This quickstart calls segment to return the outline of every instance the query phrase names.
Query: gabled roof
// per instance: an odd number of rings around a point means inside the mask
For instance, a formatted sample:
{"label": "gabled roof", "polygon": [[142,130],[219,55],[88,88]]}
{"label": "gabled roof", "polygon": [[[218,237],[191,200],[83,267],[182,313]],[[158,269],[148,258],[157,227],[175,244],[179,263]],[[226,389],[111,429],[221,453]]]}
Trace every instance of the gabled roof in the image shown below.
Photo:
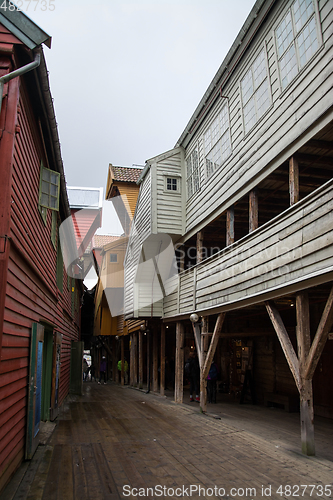
{"label": "gabled roof", "polygon": [[143,169],[139,168],[129,167],[113,166],[111,163],[109,166],[111,175],[111,179],[116,182],[127,182],[136,183]]}
{"label": "gabled roof", "polygon": [[92,240],[92,244],[93,248],[101,248],[104,246],[117,240],[121,237],[120,236],[112,235],[97,235],[95,234]]}
{"label": "gabled roof", "polygon": [[30,49],[32,50],[44,43],[47,47],[51,48],[51,37],[45,32],[27,16],[22,11],[15,9],[9,10],[9,4],[14,5],[7,0],[1,0],[0,19],[0,23],[4,26],[24,44]]}

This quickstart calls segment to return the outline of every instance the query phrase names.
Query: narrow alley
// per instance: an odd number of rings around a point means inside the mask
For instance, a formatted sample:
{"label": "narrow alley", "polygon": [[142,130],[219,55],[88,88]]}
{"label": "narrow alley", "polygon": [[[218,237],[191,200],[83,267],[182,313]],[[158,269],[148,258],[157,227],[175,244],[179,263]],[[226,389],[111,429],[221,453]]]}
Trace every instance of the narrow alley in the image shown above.
{"label": "narrow alley", "polygon": [[44,446],[40,445],[29,466],[25,465],[25,475],[19,471],[4,492],[3,500],[72,499],[92,499],[97,500],[140,497],[157,498],[201,497],[206,498],[287,498],[293,495],[308,498],[332,498],[333,462],[333,430],[331,420],[317,417],[316,422],[316,457],[307,457],[301,454],[299,435],[299,415],[278,409],[224,402],[209,406],[207,415],[200,414],[199,405],[195,403],[175,404],[171,397],[164,397],[111,383],[104,385],[85,383],[83,396],[69,396],[61,409],[54,431]]}

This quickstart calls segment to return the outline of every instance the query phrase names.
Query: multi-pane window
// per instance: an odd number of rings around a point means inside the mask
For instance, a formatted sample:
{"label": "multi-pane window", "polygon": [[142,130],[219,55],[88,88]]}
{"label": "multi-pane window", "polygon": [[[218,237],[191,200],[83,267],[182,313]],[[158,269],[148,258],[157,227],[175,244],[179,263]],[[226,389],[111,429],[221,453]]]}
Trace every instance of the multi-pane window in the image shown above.
{"label": "multi-pane window", "polygon": [[199,161],[198,150],[194,149],[191,154],[187,157],[186,161],[187,173],[187,190],[188,198],[190,198],[194,193],[198,191],[200,186],[199,167]]}
{"label": "multi-pane window", "polygon": [[166,189],[169,191],[178,191],[178,179],[176,178],[171,178],[167,177],[166,182]]}
{"label": "multi-pane window", "polygon": [[60,175],[59,173],[46,168],[42,166],[41,169],[40,187],[39,198],[39,202],[40,206],[54,210],[59,211],[59,197],[60,179]]}
{"label": "multi-pane window", "polygon": [[296,0],[291,7],[275,32],[280,74],[282,90],[287,86],[310,59],[319,47],[316,24],[315,11],[313,0]]}
{"label": "multi-pane window", "polygon": [[117,254],[115,253],[110,253],[110,263],[117,263]]}
{"label": "multi-pane window", "polygon": [[271,101],[265,50],[263,49],[257,57],[241,81],[241,91],[243,111],[244,126],[245,134],[250,130],[269,107]]}
{"label": "multi-pane window", "polygon": [[226,159],[231,155],[230,128],[228,106],[227,102],[213,121],[209,128],[205,131],[203,139],[206,169],[206,174],[208,178],[217,169],[221,166]]}

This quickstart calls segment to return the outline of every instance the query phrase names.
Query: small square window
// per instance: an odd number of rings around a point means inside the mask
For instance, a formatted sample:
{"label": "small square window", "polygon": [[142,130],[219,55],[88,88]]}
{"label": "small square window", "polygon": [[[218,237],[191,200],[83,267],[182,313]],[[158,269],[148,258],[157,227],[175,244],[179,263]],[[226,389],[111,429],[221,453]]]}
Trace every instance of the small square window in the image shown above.
{"label": "small square window", "polygon": [[60,173],[56,172],[41,166],[40,190],[39,195],[39,204],[43,207],[58,211],[59,209],[59,200],[60,178]]}
{"label": "small square window", "polygon": [[111,253],[110,256],[110,263],[117,263],[117,254],[113,253]]}
{"label": "small square window", "polygon": [[178,191],[178,179],[176,178],[167,178],[166,181],[166,189],[169,191]]}

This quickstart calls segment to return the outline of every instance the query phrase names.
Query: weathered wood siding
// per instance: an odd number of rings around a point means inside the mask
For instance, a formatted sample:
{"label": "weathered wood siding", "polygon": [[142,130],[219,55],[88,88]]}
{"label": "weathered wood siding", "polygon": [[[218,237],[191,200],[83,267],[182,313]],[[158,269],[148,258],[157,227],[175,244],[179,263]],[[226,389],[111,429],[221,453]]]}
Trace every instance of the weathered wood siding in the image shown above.
{"label": "weathered wood siding", "polygon": [[141,247],[143,242],[151,233],[152,208],[151,201],[152,197],[151,182],[151,172],[149,169],[141,185],[138,199],[136,211],[131,228],[131,231],[125,259],[124,312],[125,318],[130,317],[134,314],[134,310],[137,309],[135,302],[135,290],[134,284],[141,253]]}
{"label": "weathered wood siding", "polygon": [[[299,138],[320,118],[322,126],[332,120],[332,116],[324,116],[331,107],[333,100],[332,80],[333,38],[333,5],[331,1],[320,0],[319,10],[323,43],[312,59],[283,91],[280,86],[274,37],[274,31],[282,19],[290,2],[276,2],[267,20],[259,29],[246,52],[221,91],[228,98],[230,119],[232,154],[225,162],[210,178],[206,180],[203,146],[203,136],[208,124],[225,103],[225,98],[218,98],[210,112],[197,130],[186,147],[186,156],[197,146],[200,164],[200,189],[187,201],[186,212],[186,227],[187,237],[201,228],[202,224],[222,213],[231,205],[238,200],[291,155],[307,137]],[[243,129],[240,87],[240,81],[261,49],[267,52],[268,67],[271,92],[271,104],[269,108],[250,131],[245,135]],[[240,46],[239,53],[253,34],[252,28]]]}
{"label": "weathered wood siding", "polygon": [[[12,183],[10,250],[7,279],[2,349],[0,367],[0,476],[5,472],[3,478],[9,477],[24,455],[26,428],[27,404],[27,393],[31,328],[33,322],[46,322],[53,326],[54,335],[58,332],[62,336],[61,351],[61,366],[59,392],[59,406],[68,393],[69,387],[71,340],[77,340],[79,335],[80,312],[78,290],[74,285],[74,292],[67,285],[67,276],[63,267],[63,292],[57,288],[57,253],[51,241],[51,214],[49,210],[46,226],[39,212],[38,207],[40,164],[43,154],[40,132],[33,116],[30,104],[22,82],[20,92],[18,123],[20,128],[15,141]],[[73,292],[76,297],[72,304]],[[71,311],[74,307],[74,317]]]}
{"label": "weathered wood siding", "polygon": [[[156,192],[153,201],[153,206],[157,208],[152,213],[157,215],[152,222],[154,233],[166,233],[172,235],[182,235],[184,231],[184,212],[185,184],[182,178],[182,159],[183,153],[180,147],[159,157],[153,165],[155,178]],[[166,190],[166,180],[168,177],[177,179],[179,186],[179,191],[175,192]]]}
{"label": "weathered wood siding", "polygon": [[[306,281],[315,278],[317,284],[330,281],[333,269],[333,179],[301,201],[258,229],[219,253],[184,272],[179,275],[179,290],[168,295],[164,302],[164,316],[171,316],[196,310],[201,311],[223,306],[226,310],[239,307],[247,304],[261,302],[272,293],[276,296],[283,295],[291,284],[295,290],[300,290],[307,286]],[[176,298],[179,293],[178,304]]]}
{"label": "weathered wood siding", "polygon": [[138,196],[139,186],[135,184],[134,185],[130,185],[129,183],[114,182],[114,184],[118,187],[120,194],[122,197],[126,197],[127,201],[125,205],[130,215],[132,219],[133,217],[135,212],[136,204]]}

